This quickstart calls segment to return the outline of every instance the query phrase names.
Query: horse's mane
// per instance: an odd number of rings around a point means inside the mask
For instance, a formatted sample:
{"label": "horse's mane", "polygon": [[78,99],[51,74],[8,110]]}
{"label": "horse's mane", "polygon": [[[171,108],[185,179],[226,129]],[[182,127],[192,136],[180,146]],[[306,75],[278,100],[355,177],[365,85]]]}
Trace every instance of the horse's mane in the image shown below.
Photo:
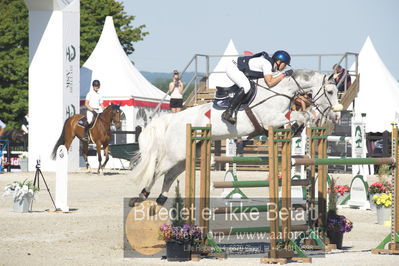
{"label": "horse's mane", "polygon": [[109,105],[104,109],[102,113],[106,112],[104,111],[115,110],[120,110],[120,106],[118,105],[112,104],[112,103]]}
{"label": "horse's mane", "polygon": [[302,79],[306,81],[308,81],[318,73],[312,70],[306,69],[296,69],[294,72],[294,78],[298,79]]}

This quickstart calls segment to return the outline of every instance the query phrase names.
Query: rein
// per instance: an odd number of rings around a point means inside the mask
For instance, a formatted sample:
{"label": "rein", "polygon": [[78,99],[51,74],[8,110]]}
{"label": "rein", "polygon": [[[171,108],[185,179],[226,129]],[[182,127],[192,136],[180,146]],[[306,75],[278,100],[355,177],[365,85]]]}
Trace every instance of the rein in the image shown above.
{"label": "rein", "polygon": [[[309,100],[311,106],[315,107],[322,116],[323,117],[327,117],[326,113],[332,106],[332,104],[329,98],[327,97],[325,88],[326,82],[326,75],[324,75],[322,84],[316,94]],[[299,89],[292,97],[288,96],[288,95],[276,92],[271,89],[266,87],[259,84],[256,85],[260,87],[274,93],[274,95],[270,96],[254,105],[248,108],[251,109],[251,110],[257,106],[264,103],[265,102],[274,97],[278,96],[282,96],[287,98],[290,99],[290,106],[293,101],[294,98],[298,95],[304,95],[306,92],[295,78],[296,77],[292,76],[291,77],[294,81]],[[325,95],[328,101],[330,106],[328,107],[322,111],[319,106],[316,102],[319,98],[320,99],[323,95]]]}
{"label": "rein", "polygon": [[[98,114],[98,120],[100,120],[104,123],[109,124],[108,126],[110,126],[113,121],[112,116],[112,107],[111,105],[107,107],[103,112]],[[104,118],[106,117],[102,117],[108,115],[108,111],[106,110],[109,108],[111,109],[111,113],[110,116],[109,121]]]}
{"label": "rein", "polygon": [[287,98],[291,100],[289,101],[292,102],[293,98],[285,94],[279,93],[274,91],[269,88],[266,87],[259,84],[255,84],[258,86],[269,91],[274,93],[274,95],[270,96],[254,105],[248,108],[252,109],[261,104],[274,97],[278,96],[282,96]]}

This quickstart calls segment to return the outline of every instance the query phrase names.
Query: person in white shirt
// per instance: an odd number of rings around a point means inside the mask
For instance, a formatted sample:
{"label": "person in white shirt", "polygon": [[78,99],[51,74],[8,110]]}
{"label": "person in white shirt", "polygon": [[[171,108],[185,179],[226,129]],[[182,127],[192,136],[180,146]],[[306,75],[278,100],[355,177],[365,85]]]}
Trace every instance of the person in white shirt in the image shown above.
{"label": "person in white shirt", "polygon": [[181,111],[182,107],[183,99],[183,84],[181,80],[180,79],[178,70],[174,70],[173,73],[173,81],[169,83],[169,87],[168,92],[171,96],[170,103],[171,112],[174,113]]}
{"label": "person in white shirt", "polygon": [[24,116],[22,123],[21,128],[25,134],[28,134],[29,130],[29,118],[28,114]]}
{"label": "person in white shirt", "polygon": [[88,133],[89,129],[92,125],[98,113],[100,113],[106,108],[104,107],[102,97],[99,91],[100,89],[100,81],[98,80],[93,80],[92,84],[92,88],[86,96],[85,103],[85,105],[87,109],[87,113],[86,115],[88,122],[85,127],[85,130],[84,135],[82,139],[85,141],[88,141]]}
{"label": "person in white shirt", "polygon": [[240,89],[234,96],[227,110],[222,114],[222,118],[232,124],[236,124],[236,118],[232,115],[240,105],[242,100],[251,87],[249,80],[263,78],[268,86],[272,87],[279,83],[285,76],[292,76],[293,72],[293,69],[288,70],[281,74],[276,76],[276,72],[280,72],[284,70],[288,64],[290,66],[291,56],[285,51],[279,50],[274,53],[271,58],[266,52],[262,52],[249,56],[242,56],[232,60],[232,62],[227,66],[226,71],[227,75]]}
{"label": "person in white shirt", "polygon": [[0,139],[4,133],[6,128],[6,124],[2,121],[0,119],[0,128],[1,126],[0,133]]}

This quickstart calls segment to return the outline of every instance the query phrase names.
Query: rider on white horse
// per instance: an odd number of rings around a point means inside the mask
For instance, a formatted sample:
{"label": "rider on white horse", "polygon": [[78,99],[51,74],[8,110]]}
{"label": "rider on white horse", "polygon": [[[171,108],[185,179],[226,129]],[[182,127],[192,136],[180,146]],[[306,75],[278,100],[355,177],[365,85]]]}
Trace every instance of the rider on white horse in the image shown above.
{"label": "rider on white horse", "polygon": [[286,51],[280,50],[274,53],[271,58],[266,52],[262,52],[249,56],[244,56],[233,59],[226,69],[227,76],[240,88],[235,95],[226,111],[222,114],[222,118],[232,124],[236,124],[236,118],[232,116],[238,106],[239,107],[246,93],[248,93],[251,87],[250,80],[255,79],[264,78],[265,81],[268,87],[276,86],[284,77],[293,75],[293,70],[288,70],[281,74],[276,76],[275,73],[283,71],[287,65],[290,65],[291,57]]}

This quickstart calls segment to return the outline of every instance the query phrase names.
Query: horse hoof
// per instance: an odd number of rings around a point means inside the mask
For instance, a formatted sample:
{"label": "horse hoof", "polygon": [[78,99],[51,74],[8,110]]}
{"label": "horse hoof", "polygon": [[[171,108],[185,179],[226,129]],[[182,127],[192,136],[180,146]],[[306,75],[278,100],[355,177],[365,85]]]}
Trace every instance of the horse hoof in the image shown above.
{"label": "horse hoof", "polygon": [[133,198],[132,197],[129,201],[129,207],[133,208],[134,207],[138,204],[142,202],[143,200],[141,198],[137,197]]}
{"label": "horse hoof", "polygon": [[160,194],[158,198],[156,200],[157,204],[163,206],[165,202],[166,202],[168,198],[164,196],[161,194]]}

